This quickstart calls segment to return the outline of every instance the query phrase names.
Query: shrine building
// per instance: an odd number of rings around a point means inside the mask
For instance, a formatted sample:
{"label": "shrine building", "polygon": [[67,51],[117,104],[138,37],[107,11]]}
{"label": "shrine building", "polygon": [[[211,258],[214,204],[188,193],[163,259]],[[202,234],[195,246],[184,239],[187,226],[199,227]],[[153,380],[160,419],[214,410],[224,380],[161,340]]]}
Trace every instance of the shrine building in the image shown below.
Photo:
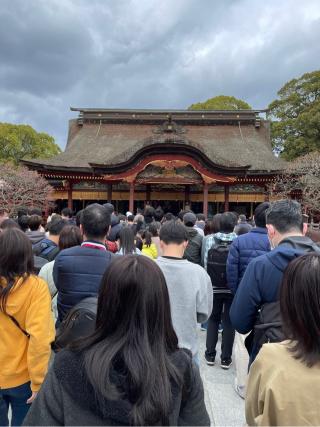
{"label": "shrine building", "polygon": [[273,154],[271,147],[269,122],[261,117],[262,110],[217,111],[213,110],[194,111],[186,110],[125,110],[82,108],[70,108],[79,115],[70,121],[67,145],[64,152],[52,158],[44,160],[38,159],[23,161],[25,165],[43,175],[54,188],[52,199],[61,208],[67,206],[79,211],[92,202],[104,203],[111,200],[118,212],[135,211],[149,202],[155,207],[160,205],[164,211],[176,213],[188,206],[196,213],[213,214],[229,209],[252,216],[255,205],[267,199],[266,185],[283,169],[283,162]]}

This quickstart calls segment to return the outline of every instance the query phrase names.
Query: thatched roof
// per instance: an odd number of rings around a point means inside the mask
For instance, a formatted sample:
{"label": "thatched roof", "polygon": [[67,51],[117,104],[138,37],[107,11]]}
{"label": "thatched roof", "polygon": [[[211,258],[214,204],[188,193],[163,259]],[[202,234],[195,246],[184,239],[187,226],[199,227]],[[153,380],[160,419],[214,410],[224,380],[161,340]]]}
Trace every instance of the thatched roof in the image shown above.
{"label": "thatched roof", "polygon": [[92,170],[92,165],[101,165],[107,170],[121,164],[128,166],[130,160],[148,148],[165,146],[174,153],[175,147],[185,148],[186,152],[190,148],[202,154],[211,163],[227,169],[245,169],[250,173],[264,173],[280,171],[285,164],[273,154],[271,148],[268,121],[260,120],[256,111],[192,111],[126,110],[89,110],[80,109],[79,119],[70,120],[67,146],[64,152],[50,159],[43,160],[37,159],[25,163],[38,169],[88,171]]}

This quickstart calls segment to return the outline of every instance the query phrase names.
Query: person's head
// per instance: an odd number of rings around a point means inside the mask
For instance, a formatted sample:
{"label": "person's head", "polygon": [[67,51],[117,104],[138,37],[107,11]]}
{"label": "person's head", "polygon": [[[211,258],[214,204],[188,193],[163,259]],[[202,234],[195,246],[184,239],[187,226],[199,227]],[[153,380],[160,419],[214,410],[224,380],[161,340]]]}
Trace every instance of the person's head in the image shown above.
{"label": "person's head", "polygon": [[34,270],[34,261],[31,242],[24,232],[23,232],[17,228],[10,228],[0,233],[0,279],[5,281],[5,286],[0,288],[0,310],[5,312],[7,299],[10,291],[13,287],[17,279],[18,278],[24,276],[26,279]]}
{"label": "person's head", "polygon": [[29,218],[28,224],[31,231],[38,231],[40,229],[42,221],[42,217],[37,215],[31,215]]}
{"label": "person's head", "polygon": [[27,215],[23,215],[19,217],[17,221],[22,231],[25,232],[29,229],[29,217]]}
{"label": "person's head", "polygon": [[17,217],[18,219],[22,216],[28,215],[29,211],[27,207],[22,206],[18,208],[17,211]]}
{"label": "person's head", "polygon": [[256,207],[254,211],[254,219],[256,227],[260,227],[265,228],[266,226],[266,212],[268,208],[269,210],[270,204],[269,202],[263,202]]}
{"label": "person's head", "polygon": [[204,228],[204,232],[205,236],[208,235],[218,233],[220,230],[220,219],[222,214],[218,213],[219,214],[215,214],[212,219],[206,221],[205,227]]}
{"label": "person's head", "polygon": [[198,222],[202,222],[204,223],[206,219],[205,215],[202,213],[198,213],[196,216],[197,220],[197,224]]}
{"label": "person's head", "polygon": [[83,210],[81,217],[81,224],[80,228],[83,234],[85,240],[94,240],[100,242],[104,242],[108,233],[110,227],[111,221],[111,216],[107,209],[103,206],[96,203],[88,206]]}
{"label": "person's head", "polygon": [[68,221],[64,219],[59,215],[54,215],[56,216],[53,216],[51,221],[47,224],[47,229],[49,233],[49,239],[53,241],[57,246],[59,243],[59,238],[60,234],[64,227],[68,225]]}
{"label": "person's head", "polygon": [[134,218],[134,215],[131,214],[127,216],[127,220],[128,224],[133,224],[135,216]]}
{"label": "person's head", "polygon": [[8,218],[9,218],[9,211],[5,208],[0,208],[0,223],[1,225],[2,221]]}
{"label": "person's head", "polygon": [[141,237],[143,241],[144,245],[147,245],[145,246],[150,247],[152,243],[152,235],[148,229],[146,229],[141,233]]}
{"label": "person's head", "polygon": [[115,211],[114,206],[112,203],[107,203],[103,204],[103,206],[107,211],[111,216],[114,212]]}
{"label": "person's head", "polygon": [[182,258],[188,243],[188,233],[186,228],[180,220],[174,220],[170,221],[166,221],[162,226],[159,233],[160,241],[160,245],[164,255],[167,256],[174,256]]}
{"label": "person's head", "polygon": [[147,224],[148,224],[154,221],[154,217],[155,209],[151,206],[149,205],[145,207],[144,212],[144,219]]}
{"label": "person's head", "polygon": [[59,237],[59,241],[58,245],[60,250],[63,250],[72,247],[76,246],[81,245],[81,244],[83,240],[82,235],[79,228],[77,226],[73,225],[67,225],[65,226],[64,226],[60,233]]}
{"label": "person's head", "polygon": [[240,214],[238,220],[239,223],[245,223],[247,220],[246,215],[242,214]]}
{"label": "person's head", "polygon": [[160,222],[162,219],[164,215],[164,212],[162,208],[160,207],[162,206],[159,206],[155,209],[154,214],[154,219],[156,222]]}
{"label": "person's head", "polygon": [[33,207],[35,208],[31,208],[29,211],[29,215],[37,215],[42,217],[42,209],[40,208]]}
{"label": "person's head", "polygon": [[68,219],[66,220],[72,219],[73,215],[73,210],[67,207],[63,209],[62,208],[61,215],[63,219]]}
{"label": "person's head", "polygon": [[162,222],[170,221],[175,219],[175,216],[170,212],[166,212],[168,213],[165,213],[163,217]]}
{"label": "person's head", "polygon": [[7,229],[11,229],[13,228],[20,229],[20,228],[17,222],[12,219],[8,218],[4,220],[3,220],[0,225],[0,231],[2,232]]}
{"label": "person's head", "polygon": [[158,223],[154,222],[150,224],[149,223],[148,229],[152,236],[153,237],[157,237],[158,235],[158,229],[157,224]]}
{"label": "person's head", "polygon": [[125,224],[127,222],[127,218],[126,215],[120,214],[118,215],[120,223]]}
{"label": "person's head", "polygon": [[320,335],[319,331],[320,319],[320,254],[316,253],[310,253],[299,257],[289,263],[284,273],[280,293],[280,303],[283,326],[286,337],[290,339],[293,345],[292,350],[294,357],[305,363],[310,367],[320,361]]}
{"label": "person's head", "polygon": [[134,233],[131,227],[123,227],[119,232],[117,238],[119,249],[123,249],[122,250],[123,255],[135,253],[135,243],[134,241],[135,239]]}
{"label": "person's head", "polygon": [[235,214],[231,212],[225,212],[220,216],[219,221],[219,226],[220,230],[219,231],[223,233],[232,233],[237,223],[237,218]]}
{"label": "person's head", "polygon": [[135,214],[134,221],[135,224],[142,223],[144,222],[144,216],[141,214],[137,214],[136,216]]}
{"label": "person's head", "polygon": [[189,208],[188,210],[181,210],[178,214],[178,219],[182,222],[183,222],[183,218],[186,213],[191,211],[189,210]]}
{"label": "person's head", "polygon": [[270,206],[266,211],[266,225],[271,246],[271,247],[275,247],[285,238],[291,236],[301,236],[305,234],[307,230],[307,224],[303,223],[303,219],[302,215],[301,206],[297,201],[288,199],[272,202]]}
{"label": "person's head", "polygon": [[183,222],[185,226],[189,227],[193,227],[195,225],[196,221],[196,216],[195,214],[191,212],[188,212],[184,214],[183,218]]}
{"label": "person's head", "polygon": [[98,300],[96,327],[95,333],[82,344],[86,351],[84,368],[95,390],[104,397],[111,400],[120,399],[121,393],[112,380],[111,374],[113,366],[118,366],[126,372],[125,380],[128,400],[132,402],[130,425],[153,425],[157,422],[165,426],[167,417],[170,412],[171,395],[170,378],[179,383],[180,378],[170,360],[169,355],[178,350],[178,340],[172,325],[169,296],[164,275],[157,264],[145,256],[128,255],[123,257],[118,257],[112,262],[102,278]]}

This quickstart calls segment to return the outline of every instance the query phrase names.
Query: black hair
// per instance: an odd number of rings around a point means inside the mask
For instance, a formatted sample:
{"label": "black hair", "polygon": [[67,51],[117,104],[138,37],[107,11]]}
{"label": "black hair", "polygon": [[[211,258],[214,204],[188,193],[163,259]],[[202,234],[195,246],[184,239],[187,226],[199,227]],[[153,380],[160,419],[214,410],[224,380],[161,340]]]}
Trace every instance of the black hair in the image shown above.
{"label": "black hair", "polygon": [[128,223],[129,222],[133,222],[135,217],[134,215],[128,215],[127,218]]}
{"label": "black hair", "polygon": [[141,234],[142,239],[143,239],[146,246],[149,247],[151,246],[152,242],[152,236],[151,232],[146,229],[147,230],[144,230]]}
{"label": "black hair", "polygon": [[63,209],[62,208],[61,215],[64,215],[62,216],[67,217],[71,219],[73,216],[73,210],[67,207]]}
{"label": "black hair", "polygon": [[0,234],[0,278],[5,281],[5,286],[0,288],[0,310],[6,313],[6,307],[7,299],[11,290],[12,290],[19,278],[23,277],[23,281],[27,279],[34,272],[34,261],[31,242],[24,232],[23,232],[17,228],[9,228]]}
{"label": "black hair", "polygon": [[197,221],[204,221],[206,220],[206,216],[202,213],[197,213],[199,214],[196,214]]}
{"label": "black hair", "polygon": [[81,220],[81,224],[83,228],[84,233],[88,239],[101,239],[105,238],[108,232],[111,222],[111,216],[107,209],[101,205],[96,203],[88,206],[82,211]]}
{"label": "black hair", "polygon": [[229,233],[233,232],[235,225],[236,227],[237,222],[237,218],[235,214],[231,212],[224,212],[221,216],[219,220],[220,224],[220,231],[224,233]]}
{"label": "black hair", "polygon": [[160,222],[162,219],[164,215],[164,212],[162,208],[160,207],[162,206],[159,206],[155,209],[154,214],[154,220],[158,222]]}
{"label": "black hair", "polygon": [[114,210],[114,205],[111,203],[107,203],[103,204],[103,206],[107,211],[110,215],[114,213],[115,209]]}
{"label": "black hair", "polygon": [[[127,398],[132,406],[129,416],[129,425],[168,425],[173,395],[173,384],[181,386],[182,377],[169,356],[178,350],[178,340],[172,325],[169,296],[164,275],[158,265],[146,256],[127,255],[113,260],[102,279],[99,293],[95,332],[79,344],[77,349],[85,351],[84,368],[96,393],[111,401]],[[114,381],[114,374],[122,373],[125,392],[119,390]]]}
{"label": "black hair", "polygon": [[178,214],[178,218],[179,218],[182,223],[183,221],[183,216],[187,213],[191,211],[189,210],[181,210]]}
{"label": "black hair", "polygon": [[217,213],[219,214],[215,214],[212,219],[206,221],[204,229],[204,233],[205,237],[207,235],[214,234],[220,231],[220,219],[222,215],[221,213]]}
{"label": "black hair", "polygon": [[47,225],[47,228],[49,232],[49,234],[56,236],[59,236],[63,228],[67,225],[68,225],[68,221],[64,219],[62,219],[60,215],[55,215],[52,219]]}
{"label": "black hair", "polygon": [[118,216],[120,221],[126,221],[127,219],[126,215],[120,214]]}
{"label": "black hair", "polygon": [[288,199],[272,202],[270,206],[266,211],[266,224],[273,225],[276,230],[280,233],[285,233],[290,232],[296,230],[303,231],[303,219],[302,215],[301,206],[297,201]]}
{"label": "black hair", "polygon": [[20,206],[17,210],[17,217],[20,218],[22,216],[28,215],[28,208],[23,206]]}
{"label": "black hair", "polygon": [[286,337],[292,341],[292,345],[290,349],[295,357],[311,367],[320,361],[320,336],[319,332],[320,318],[320,253],[309,253],[295,259],[289,263],[284,273],[280,291],[280,303],[283,327]]}
{"label": "black hair", "polygon": [[81,233],[78,227],[74,225],[67,225],[63,227],[59,236],[59,249],[62,250],[72,247],[76,246],[81,245],[81,244],[83,240]]}
{"label": "black hair", "polygon": [[162,241],[166,244],[176,244],[180,245],[184,242],[188,241],[188,234],[187,229],[184,224],[177,220],[174,220],[170,221],[166,221],[162,226],[160,230],[159,236],[161,241]]}
{"label": "black hair", "polygon": [[254,221],[256,226],[259,227],[265,228],[266,226],[266,210],[270,207],[270,203],[268,202],[263,202],[256,207],[254,211]]}
{"label": "black hair", "polygon": [[27,215],[23,215],[19,217],[17,221],[22,231],[27,231],[29,227],[29,217]]}
{"label": "black hair", "polygon": [[120,249],[122,249],[123,255],[135,253],[134,233],[131,227],[123,227],[119,232],[117,238],[119,238],[120,244]]}
{"label": "black hair", "polygon": [[157,237],[158,235],[158,230],[157,223],[155,222],[151,222],[153,223],[149,224],[148,229],[151,234],[153,237]]}
{"label": "black hair", "polygon": [[242,222],[246,222],[247,220],[246,215],[242,214],[240,214],[238,219]]}
{"label": "black hair", "polygon": [[31,215],[29,218],[28,224],[31,231],[37,231],[41,225],[42,221],[42,217],[37,215]]}
{"label": "black hair", "polygon": [[42,209],[40,208],[33,208],[29,210],[29,215],[38,215],[42,217]]}
{"label": "black hair", "polygon": [[143,216],[144,214],[144,220],[146,224],[148,224],[154,221],[154,219],[155,209],[151,206],[146,206],[144,210]]}
{"label": "black hair", "polygon": [[4,220],[3,220],[0,225],[0,229],[4,231],[4,230],[8,229],[17,228],[15,229],[20,229],[20,228],[17,222],[12,219],[8,218]]}
{"label": "black hair", "polygon": [[163,218],[163,222],[168,221],[174,220],[175,218],[175,217],[171,212],[167,212],[164,216]]}

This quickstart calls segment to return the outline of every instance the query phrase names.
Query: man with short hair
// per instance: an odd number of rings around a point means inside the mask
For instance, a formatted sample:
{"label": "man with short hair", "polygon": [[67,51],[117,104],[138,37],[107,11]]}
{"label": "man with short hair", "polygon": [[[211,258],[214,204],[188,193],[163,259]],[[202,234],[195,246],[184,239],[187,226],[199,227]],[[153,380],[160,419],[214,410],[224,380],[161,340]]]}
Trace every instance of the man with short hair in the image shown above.
{"label": "man with short hair", "polygon": [[184,253],[184,258],[193,263],[201,265],[201,253],[203,236],[194,228],[196,221],[196,215],[192,212],[186,212],[183,217],[183,222],[186,227],[188,235],[188,245]]}
{"label": "man with short hair", "polygon": [[203,237],[204,235],[204,231],[206,219],[205,215],[201,213],[198,213],[196,216],[196,223],[194,227]]}
{"label": "man with short hair", "polygon": [[246,215],[242,214],[239,215],[238,223],[235,227],[234,231],[237,235],[241,235],[251,231],[252,227],[247,221]]}
{"label": "man with short hair", "polygon": [[64,220],[69,221],[67,222],[71,225],[75,225],[76,223],[74,219],[73,218],[73,210],[67,207],[65,208],[63,208],[61,212],[61,215]]}
{"label": "man with short hair", "polygon": [[110,215],[104,207],[96,203],[88,206],[82,211],[80,229],[83,235],[84,240],[81,246],[77,246],[63,250],[57,257],[54,264],[53,273],[54,282],[58,291],[58,321],[62,321],[70,309],[85,298],[90,297],[97,296],[99,290],[102,277],[111,262],[112,254],[106,250],[105,242],[110,226]]}
{"label": "man with short hair", "polygon": [[204,269],[200,266],[183,259],[184,252],[188,244],[188,234],[185,226],[179,221],[170,220],[164,223],[160,230],[160,244],[163,254],[156,261],[163,272],[166,279],[169,294],[173,325],[179,340],[179,347],[190,349],[196,361],[199,363],[197,335],[197,323],[201,323],[206,321],[211,312],[212,306],[212,288],[210,278]]}
{"label": "man with short hair", "polygon": [[[307,252],[314,251],[319,252],[319,248],[312,240],[305,236],[307,229],[307,224],[304,224],[300,205],[297,201],[291,200],[280,200],[271,204],[266,213],[266,225],[271,248],[275,248],[270,252],[253,259],[248,265],[237,290],[230,312],[231,321],[236,330],[241,334],[245,334],[253,330],[260,310],[269,303],[274,303],[279,301],[279,291],[284,271],[291,260]],[[260,336],[258,341],[257,338],[258,334],[254,333],[250,353],[250,362],[253,362],[260,349],[262,344]]]}
{"label": "man with short hair", "polygon": [[59,253],[59,249],[58,245],[59,241],[59,237],[62,230],[69,223],[63,219],[58,215],[57,215],[52,218],[52,221],[48,225],[48,233],[49,231],[48,237],[45,237],[33,246],[33,251],[34,255],[47,260],[48,261],[53,261]]}
{"label": "man with short hair", "polygon": [[[45,232],[40,230],[42,222],[42,217],[37,215],[31,215],[28,220],[29,231],[26,231],[26,235],[30,240],[33,245],[37,243],[45,238]],[[19,218],[23,218],[25,216],[23,216]]]}

